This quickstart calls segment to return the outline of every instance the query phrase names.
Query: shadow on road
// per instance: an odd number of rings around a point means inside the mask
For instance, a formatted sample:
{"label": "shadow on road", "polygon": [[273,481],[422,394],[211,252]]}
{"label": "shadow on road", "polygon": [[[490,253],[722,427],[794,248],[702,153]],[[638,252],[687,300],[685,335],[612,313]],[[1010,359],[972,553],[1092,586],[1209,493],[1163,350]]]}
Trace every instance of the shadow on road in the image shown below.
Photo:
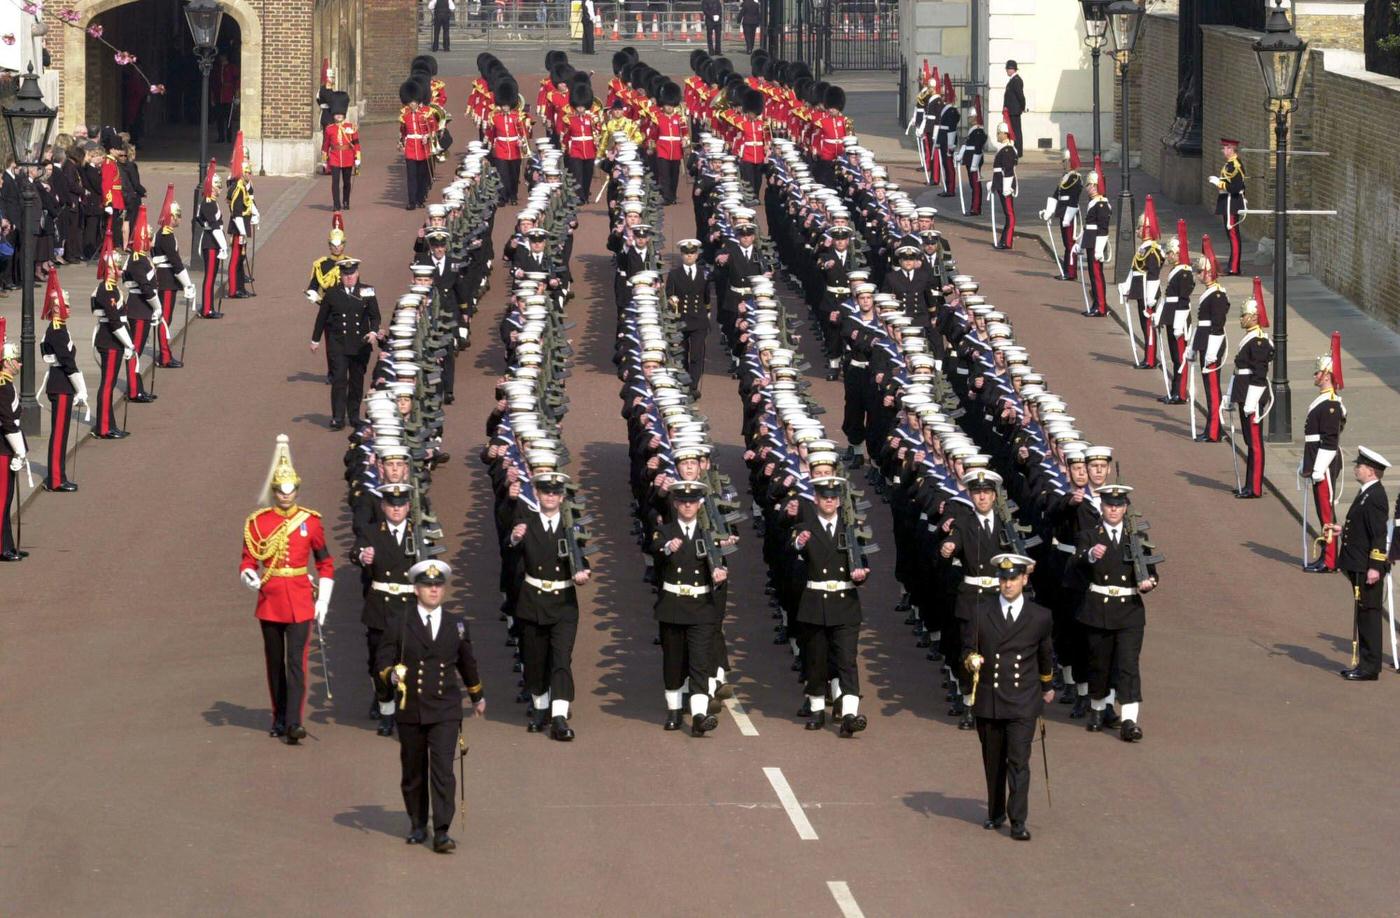
{"label": "shadow on road", "polygon": [[1235,490],[1230,484],[1184,470],[1178,470],[1178,476],[1186,480],[1190,485],[1222,492],[1230,492]]}
{"label": "shadow on road", "polygon": [[311,382],[326,385],[326,375],[304,371],[300,371],[286,377],[286,382]]}
{"label": "shadow on road", "polygon": [[1247,540],[1239,544],[1256,555],[1266,559],[1294,566],[1298,566],[1300,562],[1299,556],[1286,551],[1251,540]]}
{"label": "shadow on road", "polygon": [[232,726],[259,732],[267,731],[271,723],[271,712],[264,708],[253,709],[227,701],[216,701],[201,715],[210,726],[219,727]]}
{"label": "shadow on road", "polygon": [[919,791],[905,794],[902,798],[904,805],[914,811],[928,817],[939,817],[980,824],[986,816],[986,803],[979,799],[959,797],[953,797],[937,791]]}
{"label": "shadow on road", "polygon": [[333,817],[334,824],[366,833],[373,832],[396,837],[406,836],[408,828],[406,815],[400,810],[391,811],[380,805],[354,806],[349,810],[338,813]]}

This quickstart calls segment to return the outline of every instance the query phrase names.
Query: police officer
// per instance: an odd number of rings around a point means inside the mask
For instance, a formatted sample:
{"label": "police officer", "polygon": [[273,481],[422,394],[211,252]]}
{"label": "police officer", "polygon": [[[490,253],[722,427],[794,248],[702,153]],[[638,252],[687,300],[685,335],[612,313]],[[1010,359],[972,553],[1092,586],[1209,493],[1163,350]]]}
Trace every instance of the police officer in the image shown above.
{"label": "police officer", "polygon": [[1382,663],[1382,618],[1387,560],[1387,525],[1389,506],[1381,478],[1390,464],[1381,454],[1360,445],[1354,464],[1354,476],[1360,487],[1349,509],[1343,525],[1331,524],[1328,528],[1334,538],[1339,537],[1338,568],[1345,572],[1352,587],[1354,606],[1353,654],[1350,667],[1339,674],[1349,681],[1377,681]]}
{"label": "police officer", "polygon": [[326,335],[332,380],[330,430],[342,430],[351,414],[358,416],[365,374],[372,352],[372,346],[379,338],[381,315],[374,288],[359,282],[359,259],[343,258],[338,262],[339,284],[324,293],[314,325],[310,348],[314,352],[319,348],[322,336]]}
{"label": "police officer", "polygon": [[424,844],[431,810],[434,853],[449,853],[457,844],[448,834],[455,813],[453,759],[459,748],[465,752],[462,736],[462,685],[466,687],[475,715],[485,716],[486,704],[465,616],[442,608],[449,565],[439,560],[424,560],[409,569],[417,601],[380,646],[377,664],[382,682],[396,692],[399,702],[399,731],[402,793],[411,824],[407,844]]}
{"label": "police officer", "polygon": [[965,668],[979,676],[973,707],[982,754],[988,794],[988,812],[983,828],[995,831],[1010,817],[1012,839],[1031,840],[1026,826],[1030,779],[1030,759],[1035,727],[1045,705],[1054,699],[1053,678],[1052,616],[1049,610],[1031,601],[1024,594],[1034,562],[1030,557],[1014,554],[1000,554],[991,559],[998,578],[999,597],[978,602],[971,618],[964,623]]}
{"label": "police officer", "polygon": [[678,244],[683,263],[671,269],[667,276],[665,285],[667,301],[676,312],[685,350],[685,369],[691,380],[692,398],[698,401],[701,393],[701,380],[704,370],[706,343],[710,328],[709,314],[710,302],[709,270],[698,263],[702,245],[698,239],[683,239]]}

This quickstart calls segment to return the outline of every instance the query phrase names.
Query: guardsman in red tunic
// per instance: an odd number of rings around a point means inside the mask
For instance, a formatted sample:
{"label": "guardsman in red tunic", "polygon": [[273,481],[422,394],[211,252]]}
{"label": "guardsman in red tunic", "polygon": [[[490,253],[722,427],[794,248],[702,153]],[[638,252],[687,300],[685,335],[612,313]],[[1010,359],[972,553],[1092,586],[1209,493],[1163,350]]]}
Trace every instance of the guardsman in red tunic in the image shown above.
{"label": "guardsman in red tunic", "polygon": [[268,685],[273,709],[272,737],[286,737],[287,744],[294,745],[307,734],[302,724],[306,697],[306,673],[313,619],[318,629],[324,624],[333,588],[333,565],[319,512],[297,505],[300,480],[292,464],[288,436],[279,434],[263,499],[269,503],[248,515],[243,528],[243,549],[239,577],[244,585],[258,593],[256,611],[263,637]]}
{"label": "guardsman in red tunic", "polygon": [[100,140],[105,153],[101,168],[101,185],[104,213],[107,217],[107,225],[110,229],[114,247],[118,248],[122,247],[122,230],[124,222],[125,204],[120,167],[116,159],[115,151],[124,145],[112,127],[103,127],[100,133]]}
{"label": "guardsman in red tunic", "polygon": [[435,76],[430,80],[431,99],[432,103],[445,109],[448,101],[445,81]]}
{"label": "guardsman in red tunic", "polygon": [[849,132],[849,120],[842,114],[847,98],[842,87],[831,85],[826,88],[823,101],[825,110],[817,120],[816,125],[813,165],[813,176],[817,181],[832,187],[836,186],[835,161],[844,151],[844,138]]}
{"label": "guardsman in red tunic", "polygon": [[764,101],[762,94],[749,89],[743,96],[742,109],[743,113],[736,121],[736,133],[734,139],[734,154],[739,162],[740,174],[749,184],[755,195],[759,197],[763,175],[763,168],[767,158],[769,135],[767,125],[763,119]]}
{"label": "guardsman in red tunic", "polygon": [[570,103],[564,124],[563,145],[566,166],[574,179],[581,205],[589,200],[594,169],[598,154],[598,139],[601,128],[598,117],[593,110],[594,97],[591,87],[586,84],[577,84],[570,89]]}
{"label": "guardsman in red tunic", "polygon": [[429,176],[429,160],[432,154],[431,139],[435,131],[434,121],[428,108],[423,104],[426,100],[421,93],[422,82],[411,79],[400,85],[400,98],[404,104],[399,115],[400,131],[399,147],[403,153],[405,161],[407,197],[406,209],[415,209],[425,206],[430,183]]}
{"label": "guardsman in red tunic", "polygon": [[43,319],[49,323],[41,343],[41,354],[46,366],[45,381],[41,386],[48,396],[52,408],[48,471],[43,484],[45,490],[56,492],[74,492],[79,487],[67,479],[66,456],[74,404],[87,404],[88,396],[85,380],[76,362],[76,349],[68,328],[69,308],[56,269],[49,273],[43,308]]}
{"label": "guardsman in red tunic", "polygon": [[479,138],[484,140],[485,132],[485,122],[491,106],[491,96],[489,86],[484,77],[480,77],[473,81],[468,100],[468,114],[479,129]]}
{"label": "guardsman in red tunic", "polygon": [[28,556],[28,552],[20,550],[16,543],[11,523],[11,510],[18,491],[18,471],[27,464],[27,443],[20,424],[20,397],[15,382],[21,366],[19,345],[6,337],[5,318],[0,315],[0,562],[17,562]]}
{"label": "guardsman in red tunic", "polygon": [[518,107],[520,101],[518,87],[514,79],[505,76],[495,87],[494,97],[496,104],[489,117],[486,129],[486,142],[492,147],[492,156],[501,179],[500,203],[517,203],[521,161],[525,152],[530,129],[528,118]]}
{"label": "guardsman in red tunic", "polygon": [[1317,358],[1314,375],[1314,384],[1321,392],[1308,407],[1304,429],[1304,453],[1299,473],[1309,479],[1317,513],[1317,525],[1322,534],[1319,556],[1309,564],[1305,558],[1304,571],[1327,574],[1337,569],[1338,542],[1329,528],[1335,524],[1336,484],[1343,467],[1339,438],[1346,425],[1347,410],[1339,394],[1343,387],[1340,332],[1332,332],[1330,352]]}
{"label": "guardsman in red tunic", "polygon": [[361,165],[362,152],[357,126],[347,121],[348,95],[344,93],[335,93],[331,102],[332,122],[323,130],[322,159],[331,177],[333,211],[339,212],[350,208],[352,176],[357,173]]}
{"label": "guardsman in red tunic", "polygon": [[649,123],[648,146],[654,154],[655,159],[654,166],[658,185],[665,205],[675,204],[681,163],[685,153],[689,132],[685,116],[678,106],[681,100],[681,89],[679,85],[669,80],[658,89],[660,108],[654,111]]}

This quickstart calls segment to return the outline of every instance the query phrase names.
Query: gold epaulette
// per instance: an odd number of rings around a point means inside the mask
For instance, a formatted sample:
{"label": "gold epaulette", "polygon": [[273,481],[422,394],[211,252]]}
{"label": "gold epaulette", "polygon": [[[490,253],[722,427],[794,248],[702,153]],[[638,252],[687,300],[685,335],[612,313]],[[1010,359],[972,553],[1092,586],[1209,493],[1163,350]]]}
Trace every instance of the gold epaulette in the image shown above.
{"label": "gold epaulette", "polygon": [[1369,555],[1370,560],[1377,561],[1384,561],[1388,559],[1384,551],[1380,550],[1372,550]]}

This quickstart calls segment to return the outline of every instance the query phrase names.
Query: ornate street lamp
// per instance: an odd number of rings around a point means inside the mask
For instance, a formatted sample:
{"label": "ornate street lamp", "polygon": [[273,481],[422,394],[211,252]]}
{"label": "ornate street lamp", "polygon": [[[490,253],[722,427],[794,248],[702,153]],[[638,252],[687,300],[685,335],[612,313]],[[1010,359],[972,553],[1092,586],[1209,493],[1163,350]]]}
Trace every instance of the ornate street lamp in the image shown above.
{"label": "ornate street lamp", "polygon": [[[208,143],[209,115],[209,78],[213,63],[217,55],[217,41],[225,12],[218,0],[190,0],[184,11],[201,75],[200,138],[199,178],[195,188],[193,215],[198,213],[200,189],[202,189],[209,160]],[[191,218],[192,247],[190,252],[195,253],[195,221]]]}
{"label": "ornate street lamp", "polygon": [[1091,52],[1093,71],[1093,101],[1092,105],[1093,123],[1093,154],[1096,159],[1101,155],[1100,121],[1101,117],[1100,94],[1100,55],[1106,43],[1108,22],[1104,12],[1110,0],[1080,0],[1083,11],[1085,30],[1085,42]]}
{"label": "ornate street lamp", "polygon": [[1120,114],[1121,154],[1121,187],[1118,205],[1118,222],[1115,243],[1115,277],[1121,282],[1135,252],[1135,204],[1130,185],[1129,126],[1130,105],[1128,80],[1129,66],[1135,55],[1143,16],[1143,9],[1136,0],[1114,0],[1103,9],[1113,38],[1113,52],[1120,79],[1122,105]]}
{"label": "ornate street lamp", "polygon": [[1276,0],[1265,24],[1265,32],[1253,45],[1265,85],[1269,110],[1273,112],[1276,144],[1274,287],[1274,339],[1276,350],[1272,382],[1274,402],[1269,418],[1268,439],[1272,442],[1291,442],[1291,389],[1289,384],[1286,322],[1287,286],[1286,265],[1287,243],[1287,181],[1288,117],[1297,105],[1298,86],[1308,43],[1296,35],[1281,0]]}
{"label": "ornate street lamp", "polygon": [[58,112],[45,104],[31,63],[21,82],[14,104],[3,108],[6,131],[19,171],[21,184],[18,258],[21,269],[21,428],[27,436],[39,435],[41,414],[35,395],[35,336],[34,269],[32,216],[38,203],[38,195],[27,168],[40,165]]}

